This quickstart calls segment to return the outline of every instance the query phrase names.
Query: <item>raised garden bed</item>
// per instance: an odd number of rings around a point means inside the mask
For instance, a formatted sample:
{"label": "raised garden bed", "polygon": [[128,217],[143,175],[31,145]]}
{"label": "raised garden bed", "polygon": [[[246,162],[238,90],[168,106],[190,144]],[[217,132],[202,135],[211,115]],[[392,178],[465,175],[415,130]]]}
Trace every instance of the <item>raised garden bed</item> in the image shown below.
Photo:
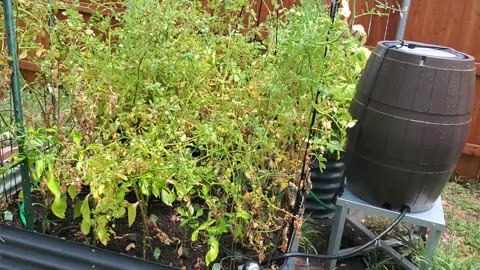
{"label": "raised garden bed", "polygon": [[[345,139],[345,130],[354,124],[347,110],[358,76],[366,57],[359,41],[350,34],[350,27],[345,19],[332,23],[326,6],[312,1],[305,1],[301,8],[278,10],[280,16],[255,29],[244,28],[244,18],[225,15],[242,13],[248,6],[245,1],[209,2],[209,13],[205,12],[201,4],[189,1],[167,0],[163,1],[129,1],[128,11],[120,14],[94,13],[86,20],[72,3],[58,2],[54,8],[62,11],[62,20],[55,18],[48,29],[51,39],[48,49],[37,44],[35,26],[44,27],[44,15],[50,12],[41,1],[18,2],[20,11],[38,10],[40,19],[19,12],[28,28],[21,30],[21,46],[38,49],[35,59],[43,72],[36,80],[36,89],[45,89],[44,108],[28,116],[24,158],[28,159],[31,169],[36,230],[95,246],[181,268],[203,269],[212,266],[232,269],[251,258],[267,266],[280,265],[284,262],[270,262],[272,256],[288,251],[290,238],[302,227],[303,218],[298,211],[297,194],[309,190],[309,156],[315,152],[321,169],[326,157],[340,157]],[[21,215],[21,195],[8,207],[15,216]],[[269,38],[262,41],[254,40],[263,31],[269,31]],[[121,27],[111,27],[112,18],[120,22]],[[310,117],[313,110],[319,116],[313,121]]]}

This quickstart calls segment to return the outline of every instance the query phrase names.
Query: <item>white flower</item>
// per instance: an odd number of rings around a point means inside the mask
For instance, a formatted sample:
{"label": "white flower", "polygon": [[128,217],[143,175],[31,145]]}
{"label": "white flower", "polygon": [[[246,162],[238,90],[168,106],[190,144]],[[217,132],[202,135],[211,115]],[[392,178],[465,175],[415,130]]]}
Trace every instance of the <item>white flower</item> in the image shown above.
{"label": "white flower", "polygon": [[356,24],[352,26],[352,34],[358,38],[360,38],[361,43],[363,44],[366,42],[367,36],[366,32],[364,28],[361,24]]}
{"label": "white flower", "polygon": [[341,15],[346,19],[348,19],[350,17],[351,13],[348,2],[348,0],[342,0],[341,4],[341,8],[339,10],[340,15]]}
{"label": "white flower", "polygon": [[88,30],[85,30],[85,33],[88,35],[94,35],[94,31],[90,29],[86,29]]}

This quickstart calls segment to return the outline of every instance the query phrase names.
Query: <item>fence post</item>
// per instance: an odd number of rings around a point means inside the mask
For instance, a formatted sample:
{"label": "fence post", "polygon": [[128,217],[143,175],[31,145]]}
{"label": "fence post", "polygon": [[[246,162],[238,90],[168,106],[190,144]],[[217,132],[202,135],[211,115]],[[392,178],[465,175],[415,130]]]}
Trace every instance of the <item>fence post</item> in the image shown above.
{"label": "fence post", "polygon": [[[20,87],[20,75],[18,54],[17,50],[16,33],[13,17],[13,11],[12,0],[2,0],[3,4],[5,25],[7,37],[7,45],[10,65],[12,69],[11,84],[11,88],[14,106],[15,121],[17,125],[17,141],[20,155],[25,154],[24,144],[25,140],[25,132]],[[24,213],[26,220],[26,228],[29,230],[33,230],[33,216],[31,194],[31,186],[30,175],[28,165],[28,161],[25,157],[20,165],[21,171],[24,206]]]}

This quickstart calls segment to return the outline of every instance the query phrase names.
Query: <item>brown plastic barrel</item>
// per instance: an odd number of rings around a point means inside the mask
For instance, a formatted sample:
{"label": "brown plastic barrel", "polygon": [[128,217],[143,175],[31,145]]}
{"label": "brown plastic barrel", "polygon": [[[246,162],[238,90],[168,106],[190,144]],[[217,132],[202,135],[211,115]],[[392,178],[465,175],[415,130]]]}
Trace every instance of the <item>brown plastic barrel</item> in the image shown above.
{"label": "brown plastic barrel", "polygon": [[369,59],[358,83],[356,93],[350,107],[351,116],[358,120],[357,125],[348,133],[347,152],[350,156],[346,173],[348,187],[355,195],[372,204],[395,210],[408,206],[413,213],[431,209],[438,198],[451,175],[465,143],[471,120],[471,112],[473,108],[475,76],[474,58],[470,56],[452,49],[428,44],[408,42],[402,48],[399,41],[383,41],[379,43]]}

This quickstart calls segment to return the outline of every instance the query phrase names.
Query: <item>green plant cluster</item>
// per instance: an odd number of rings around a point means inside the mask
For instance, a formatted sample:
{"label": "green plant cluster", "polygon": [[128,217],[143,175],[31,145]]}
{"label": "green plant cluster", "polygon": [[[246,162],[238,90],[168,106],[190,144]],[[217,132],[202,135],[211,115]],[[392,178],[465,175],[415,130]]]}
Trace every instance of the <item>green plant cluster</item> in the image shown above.
{"label": "green plant cluster", "polygon": [[[261,260],[265,259],[265,251],[275,248],[274,236],[283,237],[282,249],[286,249],[287,237],[291,221],[300,226],[301,218],[291,214],[298,190],[303,188],[300,174],[305,151],[313,151],[320,157],[338,158],[342,153],[346,129],[354,124],[348,113],[348,108],[359,73],[366,59],[359,41],[351,35],[346,21],[340,19],[331,23],[326,7],[315,1],[303,1],[302,6],[291,10],[281,9],[277,2],[279,18],[273,18],[259,28],[250,27],[255,23],[253,16],[246,22],[240,14],[254,14],[248,1],[210,1],[207,13],[199,1],[183,0],[129,0],[123,13],[116,13],[112,5],[102,4],[104,12],[95,12],[87,21],[77,10],[78,3],[56,2],[51,8],[64,16],[65,20],[55,19],[52,27],[45,26],[45,16],[29,22],[40,24],[50,35],[50,48],[37,47],[41,53],[34,58],[43,71],[42,79],[54,85],[58,101],[64,103],[49,128],[30,129],[28,136],[29,158],[32,164],[34,178],[40,180],[37,188],[43,191],[54,214],[63,219],[70,203],[74,205],[75,216],[81,218],[81,229],[84,234],[92,233],[104,246],[113,237],[115,221],[127,215],[130,226],[135,221],[138,209],[148,237],[148,203],[154,196],[175,209],[181,220],[180,226],[191,232],[191,240],[206,242],[209,248],[205,258],[208,265],[218,257],[221,237],[226,234],[233,235],[235,241],[256,250]],[[313,108],[318,114],[310,149],[306,149]],[[128,194],[134,194],[138,201],[131,203],[125,199]],[[36,38],[33,34],[29,42],[35,43]],[[267,31],[269,36],[257,41]],[[36,1],[28,1],[25,5],[34,5]],[[316,104],[317,90],[320,94]]]}

